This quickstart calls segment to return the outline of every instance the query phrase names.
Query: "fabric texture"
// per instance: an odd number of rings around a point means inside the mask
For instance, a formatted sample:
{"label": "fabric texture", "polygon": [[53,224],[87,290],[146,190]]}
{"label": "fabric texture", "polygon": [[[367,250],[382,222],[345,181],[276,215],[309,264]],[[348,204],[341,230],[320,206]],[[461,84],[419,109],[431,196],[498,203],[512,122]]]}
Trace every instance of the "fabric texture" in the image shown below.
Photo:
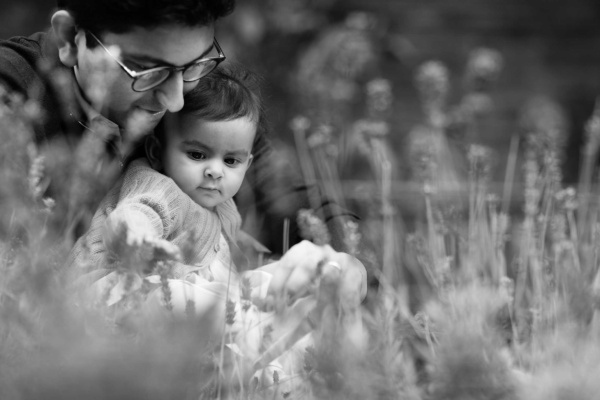
{"label": "fabric texture", "polygon": [[154,237],[166,240],[178,246],[185,244],[191,231],[195,237],[193,251],[184,253],[183,265],[209,264],[214,260],[219,249],[219,239],[222,232],[229,241],[234,241],[241,224],[241,219],[234,202],[230,200],[217,206],[213,212],[194,203],[191,198],[181,191],[172,179],[152,169],[146,159],[138,159],[130,163],[122,177],[103,200],[93,218],[89,231],[78,240],[70,254],[70,264],[76,267],[83,266],[89,269],[103,270],[106,274],[115,268],[113,256],[107,249],[105,234],[107,225],[122,222],[135,225],[136,230],[144,230]]}
{"label": "fabric texture", "polygon": [[43,113],[42,118],[34,128],[36,143],[42,143],[58,136],[71,135],[77,136],[82,130],[82,126],[78,122],[83,117],[74,95],[74,80],[72,71],[61,63],[58,57],[58,52],[53,32],[39,32],[27,37],[14,37],[7,40],[0,40],[0,84],[12,91],[38,102]]}

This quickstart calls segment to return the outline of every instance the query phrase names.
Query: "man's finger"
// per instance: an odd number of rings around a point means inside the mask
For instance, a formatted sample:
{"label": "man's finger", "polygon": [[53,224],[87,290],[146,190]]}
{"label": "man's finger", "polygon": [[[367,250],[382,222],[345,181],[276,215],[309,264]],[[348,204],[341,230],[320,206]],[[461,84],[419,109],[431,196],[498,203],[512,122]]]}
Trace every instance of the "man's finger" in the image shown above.
{"label": "man's finger", "polygon": [[273,278],[269,289],[269,293],[275,295],[279,295],[285,292],[296,292],[298,288],[309,283],[312,276],[316,274],[319,262],[324,258],[326,251],[324,247],[317,246],[310,242],[306,241],[302,241],[288,250],[279,261],[277,266],[273,271]]}

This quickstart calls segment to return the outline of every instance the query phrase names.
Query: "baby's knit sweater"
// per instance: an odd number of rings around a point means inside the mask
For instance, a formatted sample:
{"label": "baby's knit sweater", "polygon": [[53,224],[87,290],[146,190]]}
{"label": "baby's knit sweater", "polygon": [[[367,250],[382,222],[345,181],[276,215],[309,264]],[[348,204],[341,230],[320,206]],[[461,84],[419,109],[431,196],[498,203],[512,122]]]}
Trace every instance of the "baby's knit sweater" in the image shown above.
{"label": "baby's knit sweater", "polygon": [[112,221],[124,221],[129,224],[135,224],[137,230],[144,229],[153,237],[164,239],[179,246],[187,242],[190,233],[195,231],[193,251],[184,252],[183,264],[190,265],[198,264],[207,265],[213,261],[219,249],[219,239],[222,232],[229,241],[234,241],[241,226],[241,218],[236,206],[232,199],[217,206],[211,211],[197,204],[177,186],[172,179],[152,169],[146,159],[138,159],[131,162],[122,177],[101,202],[92,220],[90,230],[77,241],[69,256],[69,264],[75,267],[84,266],[93,270],[103,270],[99,277],[115,269],[111,262],[112,256],[105,247],[106,224]]}

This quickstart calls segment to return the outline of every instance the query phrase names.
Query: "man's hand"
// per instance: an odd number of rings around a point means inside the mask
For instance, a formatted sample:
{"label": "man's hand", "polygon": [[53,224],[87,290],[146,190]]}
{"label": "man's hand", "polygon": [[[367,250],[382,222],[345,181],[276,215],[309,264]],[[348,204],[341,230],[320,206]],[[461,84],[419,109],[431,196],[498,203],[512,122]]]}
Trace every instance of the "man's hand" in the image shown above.
{"label": "man's hand", "polygon": [[308,333],[320,325],[323,330],[323,322],[329,319],[338,320],[332,315],[339,315],[344,325],[342,336],[358,346],[365,342],[365,335],[360,318],[360,303],[366,294],[366,272],[361,262],[349,254],[336,252],[330,245],[318,246],[307,240],[294,245],[280,260],[259,269],[269,272],[273,275],[268,291],[267,306],[275,309],[275,318],[273,322],[273,332],[274,342],[254,361],[253,370],[264,368],[295,344]]}
{"label": "man's hand", "polygon": [[337,300],[348,306],[358,306],[366,294],[366,270],[360,261],[349,254],[336,252],[330,245],[318,246],[308,241],[302,241],[288,250],[279,261],[264,267],[262,269],[273,274],[273,278],[269,287],[267,304],[276,307],[282,307],[292,303],[297,299],[315,293],[322,279],[335,282],[337,287]]}

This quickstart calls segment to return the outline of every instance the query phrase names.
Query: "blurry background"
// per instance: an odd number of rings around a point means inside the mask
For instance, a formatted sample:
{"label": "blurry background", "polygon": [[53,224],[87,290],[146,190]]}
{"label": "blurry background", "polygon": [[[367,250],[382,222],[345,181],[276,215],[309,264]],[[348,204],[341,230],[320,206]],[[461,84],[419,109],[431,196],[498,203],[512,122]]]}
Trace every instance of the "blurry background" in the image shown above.
{"label": "blurry background", "polygon": [[[534,95],[548,96],[562,107],[569,126],[568,156],[565,162],[565,180],[572,181],[577,177],[579,146],[583,124],[592,112],[595,99],[600,91],[600,2],[593,0],[550,1],[546,0],[427,0],[251,0],[240,0],[234,13],[219,24],[218,37],[230,59],[244,63],[265,76],[267,100],[275,136],[291,143],[290,119],[299,114],[310,115],[315,113],[314,93],[320,88],[332,96],[340,106],[337,116],[341,120],[361,117],[364,95],[364,83],[378,76],[392,82],[393,102],[391,141],[398,152],[402,151],[403,139],[421,117],[418,97],[413,80],[415,70],[421,63],[433,59],[443,62],[449,68],[452,85],[449,103],[460,96],[462,75],[469,51],[484,46],[499,50],[504,58],[504,67],[493,93],[495,112],[476,139],[503,153],[516,129],[520,108]],[[55,0],[2,1],[0,5],[0,38],[28,34],[47,28]]]}

